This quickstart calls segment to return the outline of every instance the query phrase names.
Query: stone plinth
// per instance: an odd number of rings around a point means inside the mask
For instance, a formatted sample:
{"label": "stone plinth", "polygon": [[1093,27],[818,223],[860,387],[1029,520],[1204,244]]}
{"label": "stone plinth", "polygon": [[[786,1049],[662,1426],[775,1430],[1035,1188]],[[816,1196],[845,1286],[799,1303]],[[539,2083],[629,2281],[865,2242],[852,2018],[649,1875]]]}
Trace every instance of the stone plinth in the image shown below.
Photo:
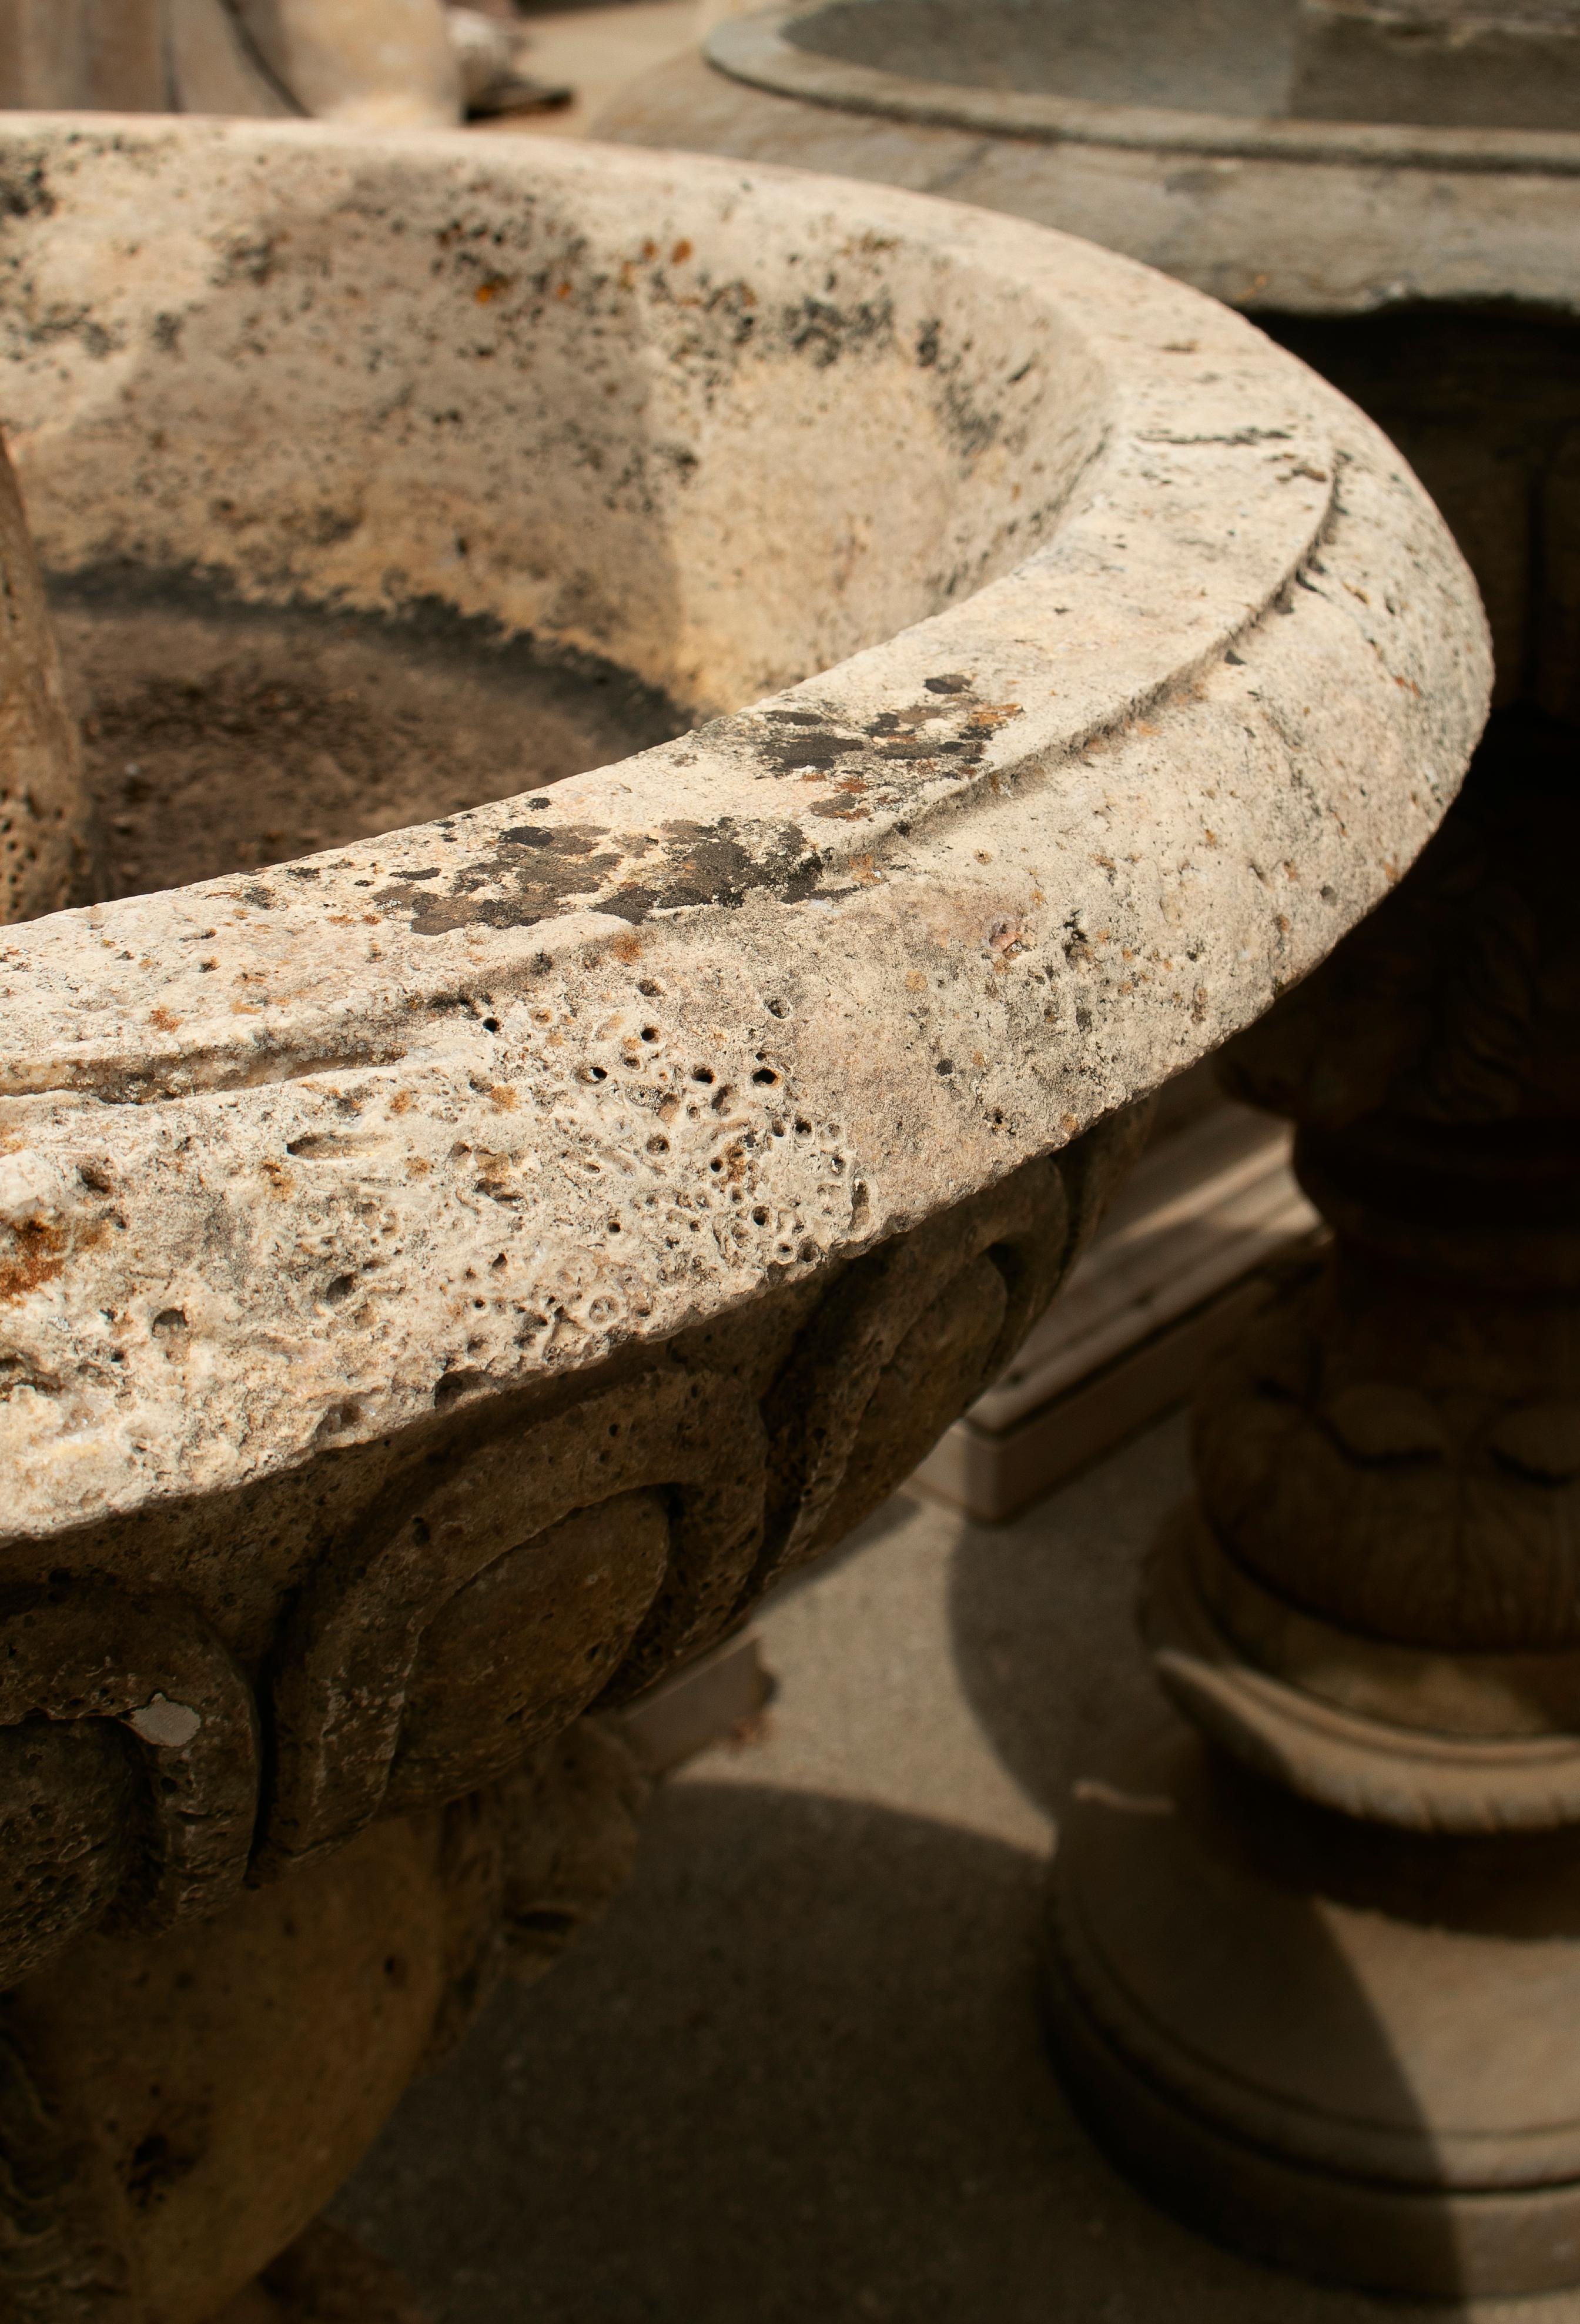
{"label": "stone plinth", "polygon": [[[87,719],[111,888],[146,890],[8,930],[0,1086],[1,1748],[14,1876],[0,1919],[11,2172],[0,2265],[28,2323],[195,2324],[311,2305],[344,2255],[299,2237],[418,2066],[510,1962],[541,1969],[620,1877],[638,1786],[600,1717],[725,1634],[767,1583],[859,1523],[1003,1364],[1052,1295],[1136,1140],[1138,1101],[1300,979],[1402,874],[1452,798],[1485,713],[1487,647],[1467,574],[1427,500],[1373,426],[1295,361],[1194,293],[1061,236],[899,195],[633,153],[90,119],[9,123],[0,407]],[[265,712],[301,737],[293,790],[257,741]]]}

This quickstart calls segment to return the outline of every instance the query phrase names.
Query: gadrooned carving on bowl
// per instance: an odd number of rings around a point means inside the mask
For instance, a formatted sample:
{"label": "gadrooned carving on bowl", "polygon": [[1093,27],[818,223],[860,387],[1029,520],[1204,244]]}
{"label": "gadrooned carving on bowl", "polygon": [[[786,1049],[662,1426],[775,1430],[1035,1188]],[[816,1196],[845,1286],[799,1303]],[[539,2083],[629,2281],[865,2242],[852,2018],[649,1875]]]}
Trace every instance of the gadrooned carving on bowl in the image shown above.
{"label": "gadrooned carving on bowl", "polygon": [[[499,1792],[589,1708],[618,1704],[721,1634],[775,1575],[848,1532],[1002,1366],[1051,1296],[1137,1138],[1135,1101],[1263,1010],[1400,876],[1451,798],[1485,711],[1486,641],[1465,571],[1419,488],[1369,422],[1239,319],[1134,264],[1024,225],[888,192],[678,157],[378,140],[308,128],[60,120],[5,127],[1,407],[43,567],[72,602],[292,606],[528,633],[695,711],[695,730],[611,766],[299,860],[43,917],[7,931],[0,1107],[6,1812],[39,1837],[1,1931],[7,1982],[83,1943],[198,1921],[392,1827],[475,1794],[491,1840],[431,1841],[500,1910]],[[234,2253],[234,2291],[326,2195]],[[478,1985],[477,1945],[435,1937],[452,1988]],[[163,2292],[143,2313],[202,2318],[201,2292]]]}

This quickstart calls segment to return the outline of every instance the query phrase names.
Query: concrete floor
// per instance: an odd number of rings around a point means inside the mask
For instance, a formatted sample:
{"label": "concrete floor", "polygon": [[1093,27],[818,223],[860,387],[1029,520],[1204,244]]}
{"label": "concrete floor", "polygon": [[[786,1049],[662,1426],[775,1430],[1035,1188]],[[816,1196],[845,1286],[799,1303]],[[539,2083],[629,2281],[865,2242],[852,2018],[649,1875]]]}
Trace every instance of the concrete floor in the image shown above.
{"label": "concrete floor", "polygon": [[1173,1419],[1005,1528],[981,1528],[937,1505],[902,1493],[841,1559],[771,1607],[761,1628],[782,1691],[760,1737],[699,1758],[657,1797],[637,1877],[606,1919],[542,1985],[501,1995],[445,2070],[416,2088],[338,2206],[338,2217],[409,2273],[442,2324],[1355,2324],[1474,2316],[1484,2324],[1580,2324],[1580,2297],[1428,2310],[1337,2294],[1281,2278],[1218,2250],[1151,2209],[1106,2165],[1072,2118],[1042,2055],[1033,1974],[1039,1900],[1057,1803],[1075,1773],[1152,1702],[1128,1623],[1136,1568],[1158,1520],[1186,1487],[1183,1423]]}

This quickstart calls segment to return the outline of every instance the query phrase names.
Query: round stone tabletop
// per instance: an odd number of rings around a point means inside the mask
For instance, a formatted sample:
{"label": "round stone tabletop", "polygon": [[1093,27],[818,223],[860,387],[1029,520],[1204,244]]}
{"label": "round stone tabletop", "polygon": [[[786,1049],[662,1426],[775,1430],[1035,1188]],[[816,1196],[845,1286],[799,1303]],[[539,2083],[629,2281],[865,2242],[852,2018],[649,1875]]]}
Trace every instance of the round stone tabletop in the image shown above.
{"label": "round stone tabletop", "polygon": [[602,134],[876,177],[1052,223],[1144,259],[1236,305],[1296,312],[1349,312],[1398,300],[1508,299],[1573,306],[1575,180],[1580,174],[1580,22],[1568,0],[1529,0],[1499,10],[1440,0],[1123,0],[1097,10],[1066,0],[1034,7],[997,0],[967,7],[927,0],[797,0],[716,25],[701,58],[682,60],[616,100],[599,124]]}

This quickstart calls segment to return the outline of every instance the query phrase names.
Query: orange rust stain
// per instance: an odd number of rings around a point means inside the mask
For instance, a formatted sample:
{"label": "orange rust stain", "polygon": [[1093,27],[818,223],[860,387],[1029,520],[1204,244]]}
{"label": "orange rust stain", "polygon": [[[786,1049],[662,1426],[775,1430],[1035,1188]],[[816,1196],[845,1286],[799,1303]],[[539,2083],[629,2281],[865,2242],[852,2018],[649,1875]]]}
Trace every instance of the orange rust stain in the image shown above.
{"label": "orange rust stain", "polygon": [[68,1238],[64,1230],[37,1220],[24,1222],[11,1233],[9,1250],[0,1258],[0,1303],[12,1303],[60,1275],[66,1263]]}
{"label": "orange rust stain", "polygon": [[693,254],[694,246],[689,239],[683,238],[676,241],[671,254],[672,263],[681,264],[688,261]]}
{"label": "orange rust stain", "polygon": [[172,1033],[178,1028],[181,1019],[172,1014],[165,1006],[156,1006],[150,1013],[148,1021],[161,1030]]}
{"label": "orange rust stain", "polygon": [[475,302],[481,305],[488,305],[510,287],[510,278],[496,275],[488,277],[478,286],[473,294]]}
{"label": "orange rust stain", "polygon": [[572,284],[567,281],[562,281],[556,285],[555,294],[557,300],[569,300],[572,295]]}
{"label": "orange rust stain", "polygon": [[508,1085],[493,1084],[490,1092],[491,1102],[497,1111],[514,1111],[519,1102],[517,1091]]}
{"label": "orange rust stain", "polygon": [[262,1173],[269,1182],[277,1198],[285,1199],[294,1189],[294,1177],[281,1164],[271,1158],[265,1158],[260,1166]]}
{"label": "orange rust stain", "polygon": [[414,1101],[409,1092],[402,1090],[395,1092],[390,1102],[390,1111],[397,1115],[405,1114],[410,1108]]}
{"label": "orange rust stain", "polygon": [[985,705],[974,711],[967,723],[967,733],[990,731],[1005,724],[1022,715],[1022,705],[1011,703],[997,706]]}
{"label": "orange rust stain", "polygon": [[642,948],[640,940],[634,931],[628,930],[613,939],[610,947],[612,956],[625,964],[633,963],[640,957]]}

